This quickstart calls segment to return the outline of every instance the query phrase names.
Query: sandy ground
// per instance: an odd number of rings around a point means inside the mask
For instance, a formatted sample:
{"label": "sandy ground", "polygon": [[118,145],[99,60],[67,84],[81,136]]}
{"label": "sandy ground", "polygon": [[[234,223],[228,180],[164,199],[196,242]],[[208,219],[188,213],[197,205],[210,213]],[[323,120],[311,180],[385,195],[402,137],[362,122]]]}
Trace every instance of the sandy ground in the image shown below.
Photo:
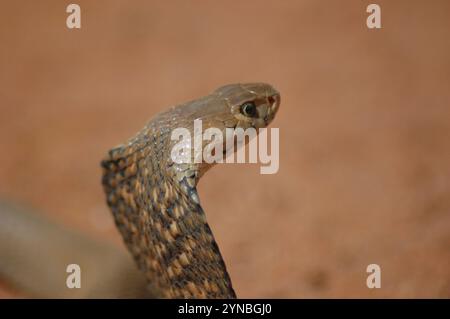
{"label": "sandy ground", "polygon": [[[65,1],[11,1],[2,5],[0,12],[0,197],[31,205],[51,219],[121,245],[101,190],[99,161],[109,148],[127,139],[157,112],[175,104],[204,95],[221,85],[236,82],[260,81],[271,83],[282,93],[282,106],[273,126],[280,128],[280,171],[273,175],[259,175],[259,165],[222,165],[211,170],[200,183],[199,192],[210,223],[225,259],[239,297],[450,297],[450,26],[448,1],[376,1],[382,8],[382,30],[368,30],[365,24],[367,1],[291,1],[88,1],[76,1],[82,8],[82,30],[66,29]],[[382,271],[382,289],[368,289],[366,285],[366,266],[373,263],[380,264]],[[27,296],[2,286],[0,297]]]}

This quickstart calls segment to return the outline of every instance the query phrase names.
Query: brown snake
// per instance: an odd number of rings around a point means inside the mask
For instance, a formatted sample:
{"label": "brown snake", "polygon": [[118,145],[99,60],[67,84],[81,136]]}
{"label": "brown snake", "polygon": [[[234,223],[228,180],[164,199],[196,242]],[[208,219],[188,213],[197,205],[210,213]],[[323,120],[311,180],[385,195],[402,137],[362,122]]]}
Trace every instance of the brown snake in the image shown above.
{"label": "brown snake", "polygon": [[280,95],[271,85],[260,83],[225,85],[207,96],[172,108],[156,116],[135,136],[125,143],[110,150],[107,157],[102,161],[103,177],[102,181],[108,204],[114,216],[115,222],[121,233],[140,270],[144,272],[155,297],[170,298],[236,298],[235,293],[223,260],[199,201],[196,186],[200,178],[212,165],[204,163],[178,164],[171,159],[171,150],[176,141],[171,140],[171,133],[174,128],[188,128],[192,134],[194,120],[199,119],[203,120],[203,128],[216,127],[225,134],[225,128],[265,128],[273,119],[279,107]]}

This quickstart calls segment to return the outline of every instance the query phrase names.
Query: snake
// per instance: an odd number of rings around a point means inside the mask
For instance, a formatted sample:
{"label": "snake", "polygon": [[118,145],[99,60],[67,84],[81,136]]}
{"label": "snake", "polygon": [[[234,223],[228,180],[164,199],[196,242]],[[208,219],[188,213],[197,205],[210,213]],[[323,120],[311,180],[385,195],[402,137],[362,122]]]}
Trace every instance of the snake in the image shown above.
{"label": "snake", "polygon": [[[221,254],[202,209],[196,187],[200,178],[214,163],[190,161],[178,163],[173,161],[170,150],[177,141],[172,139],[172,134],[179,127],[195,133],[195,122],[201,119],[204,131],[213,127],[221,133],[229,129],[265,128],[273,120],[280,104],[280,94],[272,86],[262,83],[225,85],[204,97],[171,108],[155,116],[140,132],[123,144],[111,149],[101,163],[103,170],[102,184],[105,191],[107,203],[132,258],[126,250],[50,220],[32,207],[0,198],[0,280],[12,288],[25,292],[28,296],[42,298],[236,298],[235,293]],[[68,289],[66,267],[74,263],[81,268],[81,288]],[[224,154],[230,150],[225,142]]]}
{"label": "snake", "polygon": [[[253,128],[257,130],[267,127],[273,120],[280,106],[280,93],[271,85],[264,83],[239,83],[222,86],[210,94],[192,101],[175,106],[158,114],[145,125],[139,132],[124,143],[112,148],[101,162],[102,172],[102,183],[107,202],[123,240],[139,269],[145,276],[149,288],[154,296],[160,298],[237,298],[224,261],[200,203],[197,187],[200,178],[215,164],[195,161],[191,152],[191,160],[186,162],[173,161],[172,151],[177,141],[171,137],[175,128],[183,128],[196,135],[194,121],[201,120],[203,130],[210,128],[218,129],[225,136],[227,129],[244,129]],[[207,141],[203,140],[202,147],[206,146]]]}

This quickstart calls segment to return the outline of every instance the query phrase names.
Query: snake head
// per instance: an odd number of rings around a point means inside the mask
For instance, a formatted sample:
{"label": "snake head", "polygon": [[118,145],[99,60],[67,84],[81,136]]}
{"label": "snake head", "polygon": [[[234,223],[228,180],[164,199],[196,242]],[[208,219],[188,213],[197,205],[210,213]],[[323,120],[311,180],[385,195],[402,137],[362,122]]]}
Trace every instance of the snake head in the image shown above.
{"label": "snake head", "polygon": [[[215,163],[204,161],[204,150],[208,148],[213,149],[211,158],[217,157],[220,163],[231,148],[237,150],[239,146],[234,132],[231,136],[226,132],[230,129],[235,132],[240,130],[256,129],[254,136],[259,133],[259,129],[267,127],[275,117],[280,105],[280,93],[269,84],[261,83],[246,83],[244,84],[231,84],[220,87],[211,94],[202,98],[180,105],[169,111],[171,115],[169,123],[173,126],[180,125],[189,131],[190,138],[185,141],[172,140],[173,144],[189,150],[180,153],[178,149],[175,153],[175,159],[179,155],[188,156],[188,161],[171,166],[171,171],[176,180],[185,187],[183,191],[189,195],[193,194],[199,178]],[[214,138],[202,136],[207,130],[213,130]],[[194,142],[198,134],[201,148],[197,149]],[[194,124],[201,119],[201,128],[197,131]],[[248,139],[243,140],[245,145],[250,139],[250,134]],[[198,202],[198,196],[194,196],[194,202]],[[221,146],[219,151],[215,152],[217,146]]]}
{"label": "snake head", "polygon": [[230,115],[224,122],[225,127],[240,128],[245,129],[251,127],[258,129],[259,128],[267,127],[274,118],[280,106],[280,93],[269,84],[261,83],[246,83],[244,84],[233,84],[220,87],[214,93],[225,101],[229,109]]}

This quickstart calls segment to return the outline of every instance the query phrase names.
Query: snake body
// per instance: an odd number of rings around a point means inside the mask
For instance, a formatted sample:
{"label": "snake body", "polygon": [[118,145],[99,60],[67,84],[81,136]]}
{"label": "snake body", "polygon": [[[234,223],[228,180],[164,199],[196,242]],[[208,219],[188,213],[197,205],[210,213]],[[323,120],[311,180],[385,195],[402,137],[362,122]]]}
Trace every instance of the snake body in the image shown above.
{"label": "snake body", "polygon": [[202,209],[196,188],[199,178],[213,165],[205,163],[175,163],[171,156],[171,150],[177,141],[171,140],[171,131],[176,128],[186,128],[194,135],[194,120],[201,119],[205,130],[211,127],[218,128],[225,135],[226,128],[265,128],[273,119],[279,107],[280,95],[271,85],[261,83],[227,85],[202,98],[176,106],[154,117],[140,132],[123,144],[111,149],[101,164],[103,168],[103,176],[102,181],[108,204],[113,214],[117,226],[129,250],[133,256],[139,268],[145,275],[149,285],[156,297],[169,298],[236,298],[230,278],[220,252]]}

